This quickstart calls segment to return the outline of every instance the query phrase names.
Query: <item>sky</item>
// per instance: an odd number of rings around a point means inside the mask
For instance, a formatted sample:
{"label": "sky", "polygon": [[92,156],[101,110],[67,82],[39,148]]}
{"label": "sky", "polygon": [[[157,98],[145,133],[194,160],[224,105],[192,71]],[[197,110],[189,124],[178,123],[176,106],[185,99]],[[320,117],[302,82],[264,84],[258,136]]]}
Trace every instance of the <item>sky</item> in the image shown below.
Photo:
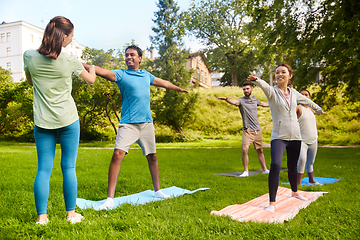
{"label": "sky", "polygon": [[[144,50],[152,45],[148,36],[156,34],[151,30],[155,23],[151,20],[155,18],[154,14],[158,9],[156,5],[157,0],[100,0],[96,1],[82,0],[0,0],[0,22],[7,22],[24,21],[28,23],[44,29],[52,17],[59,16],[63,16],[71,20],[74,25],[74,39],[80,44],[90,48],[101,49],[106,51],[109,49],[123,49],[124,45],[134,40],[137,45]],[[192,53],[201,49],[201,44],[193,37],[184,37],[185,47],[190,49]],[[176,0],[181,11],[187,10],[190,5],[190,0]]]}

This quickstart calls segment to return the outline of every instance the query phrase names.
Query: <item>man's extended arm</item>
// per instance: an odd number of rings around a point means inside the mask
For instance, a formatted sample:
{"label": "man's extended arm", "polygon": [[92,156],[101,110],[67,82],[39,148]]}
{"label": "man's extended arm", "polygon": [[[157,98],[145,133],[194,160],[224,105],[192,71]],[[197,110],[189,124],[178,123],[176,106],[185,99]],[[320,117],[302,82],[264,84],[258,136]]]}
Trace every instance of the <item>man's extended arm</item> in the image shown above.
{"label": "man's extended arm", "polygon": [[185,92],[188,93],[188,91],[177,86],[168,81],[162,79],[157,77],[155,77],[155,79],[152,84],[153,85],[159,87],[163,87],[167,89],[174,90],[181,92]]}
{"label": "man's extended arm", "polygon": [[[94,66],[96,74],[97,75],[102,77],[110,81],[114,82],[115,80],[115,73],[113,71],[101,68],[102,67]],[[90,69],[91,65],[83,63],[82,63],[84,67],[87,71]]]}
{"label": "man's extended arm", "polygon": [[260,106],[265,107],[269,107],[269,106],[268,102],[262,102],[261,101]]}
{"label": "man's extended arm", "polygon": [[218,97],[219,100],[224,100],[233,105],[239,106],[240,102],[237,100],[231,98],[225,97]]}

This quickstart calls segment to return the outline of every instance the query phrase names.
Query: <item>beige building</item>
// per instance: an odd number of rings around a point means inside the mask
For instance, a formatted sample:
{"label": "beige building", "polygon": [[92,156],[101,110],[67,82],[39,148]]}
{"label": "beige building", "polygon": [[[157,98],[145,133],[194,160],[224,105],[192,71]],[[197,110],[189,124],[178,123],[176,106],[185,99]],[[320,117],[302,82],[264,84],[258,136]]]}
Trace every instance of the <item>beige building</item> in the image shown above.
{"label": "beige building", "polygon": [[[37,49],[40,45],[43,37],[44,29],[35,26],[30,24],[23,21],[19,21],[8,23],[4,22],[0,24],[0,67],[9,70],[12,74],[13,80],[18,83],[21,79],[25,79],[25,73],[23,69],[23,55],[24,51]],[[74,40],[63,50],[75,55],[76,57],[80,59],[83,51],[86,48]]]}
{"label": "beige building", "polygon": [[196,85],[197,83],[200,87],[207,88],[211,88],[212,86],[212,71],[208,67],[204,60],[207,61],[198,53],[193,53],[189,55],[186,65],[187,69],[194,69],[195,71],[191,78],[191,85]]}

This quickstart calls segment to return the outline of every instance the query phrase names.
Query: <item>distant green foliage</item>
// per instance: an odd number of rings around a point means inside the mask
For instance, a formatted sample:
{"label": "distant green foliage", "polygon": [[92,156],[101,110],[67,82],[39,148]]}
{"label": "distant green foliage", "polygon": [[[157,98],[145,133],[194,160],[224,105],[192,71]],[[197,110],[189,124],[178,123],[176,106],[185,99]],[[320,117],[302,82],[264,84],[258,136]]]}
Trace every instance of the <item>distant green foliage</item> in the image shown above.
{"label": "distant green foliage", "polygon": [[[209,139],[226,139],[228,135],[238,135],[240,141],[242,134],[241,127],[242,129],[242,119],[240,113],[239,108],[217,99],[219,97],[228,97],[236,99],[244,96],[242,88],[238,87],[223,87],[225,88],[202,89],[198,89],[199,99],[196,106],[194,121],[192,124],[188,125],[186,129],[190,129],[197,132],[201,137]],[[259,107],[258,112],[259,118],[263,132],[263,137],[266,139],[270,139],[272,125],[270,109]],[[262,101],[266,101],[266,98],[261,89],[255,88],[252,94]]]}
{"label": "distant green foliage", "polygon": [[328,111],[327,110],[327,115],[319,116],[317,118],[317,123],[319,134],[319,142],[324,145],[328,144],[331,145],[360,145],[360,126],[359,121],[360,115],[359,111],[360,107],[360,102],[356,102],[352,104],[347,104],[343,99],[338,99],[337,104]]}
{"label": "distant green foliage", "polygon": [[11,76],[10,72],[0,67],[0,138],[7,139],[15,139],[17,138],[25,141],[32,138],[33,117],[32,100],[32,87],[26,82],[14,83]]}

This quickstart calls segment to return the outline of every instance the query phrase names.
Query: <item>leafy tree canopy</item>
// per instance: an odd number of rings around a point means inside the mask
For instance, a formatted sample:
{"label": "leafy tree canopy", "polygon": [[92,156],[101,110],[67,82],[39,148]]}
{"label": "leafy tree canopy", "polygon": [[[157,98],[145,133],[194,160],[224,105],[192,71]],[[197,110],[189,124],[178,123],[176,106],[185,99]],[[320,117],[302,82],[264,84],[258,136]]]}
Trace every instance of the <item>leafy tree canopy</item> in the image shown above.
{"label": "leafy tree canopy", "polygon": [[222,85],[232,85],[236,86],[245,80],[249,74],[256,66],[256,54],[258,46],[256,39],[258,31],[253,25],[249,16],[253,13],[255,5],[252,1],[240,0],[204,0],[198,1],[192,0],[191,6],[187,12],[186,25],[190,33],[200,40],[206,47],[205,52],[210,65],[216,71],[225,73],[222,81]]}
{"label": "leafy tree canopy", "polygon": [[321,91],[316,95],[316,101],[320,104],[331,106],[336,102],[337,89],[345,85],[346,89],[344,99],[350,102],[358,100],[360,92],[360,62],[359,58],[360,44],[360,2],[348,0],[274,0],[267,4],[259,4],[253,19],[257,26],[265,30],[260,36],[260,42],[264,43],[263,51],[261,55],[273,57],[272,62],[287,62],[293,67],[295,74],[295,88],[301,89],[317,82],[321,87]]}
{"label": "leafy tree canopy", "polygon": [[12,138],[21,136],[25,135],[32,137],[31,131],[33,127],[33,120],[32,97],[32,88],[26,81],[14,83],[11,74],[11,72],[0,67],[0,137],[5,137]]}
{"label": "leafy tree canopy", "polygon": [[[186,69],[185,64],[190,53],[190,51],[184,48],[182,39],[185,33],[184,14],[179,12],[179,8],[174,0],[159,0],[157,3],[158,11],[154,13],[156,18],[154,19],[155,27],[152,28],[156,35],[150,37],[151,42],[158,48],[160,57],[154,60],[152,68],[152,73],[160,78],[167,80],[178,86],[185,87],[190,85],[191,75],[194,71]],[[155,91],[155,96],[152,102],[152,109],[154,113],[154,121],[170,127],[177,132],[183,133],[182,126],[191,119],[191,116],[195,106],[197,95],[192,92],[187,94],[167,89],[164,93],[161,89]]]}

